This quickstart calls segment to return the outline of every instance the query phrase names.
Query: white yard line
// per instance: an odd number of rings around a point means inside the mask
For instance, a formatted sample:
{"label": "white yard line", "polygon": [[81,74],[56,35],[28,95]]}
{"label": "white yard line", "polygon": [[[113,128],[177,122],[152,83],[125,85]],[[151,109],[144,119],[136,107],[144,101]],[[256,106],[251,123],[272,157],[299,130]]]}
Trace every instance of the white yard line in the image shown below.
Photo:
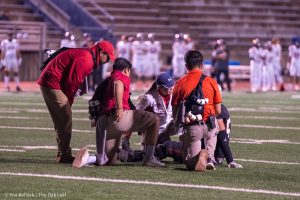
{"label": "white yard line", "polygon": [[188,184],[171,183],[165,182],[154,181],[140,180],[118,179],[99,178],[95,177],[90,177],[70,176],[66,176],[50,174],[42,174],[26,173],[4,172],[0,172],[0,175],[4,176],[33,177],[47,178],[67,180],[71,180],[90,181],[99,182],[114,183],[137,184],[157,186],[163,186],[179,188],[188,188],[205,189],[216,190],[227,191],[247,193],[269,194],[273,195],[290,196],[300,197],[300,193],[284,192],[268,190],[260,189],[235,188],[231,187],[213,186],[208,185]]}
{"label": "white yard line", "polygon": [[[54,129],[53,128],[49,128],[35,127],[26,127],[10,126],[0,126],[0,128],[7,129],[12,129],[27,130],[41,130],[50,131],[54,131]],[[93,130],[84,130],[72,129],[72,132],[87,133],[95,133],[95,131]]]}
{"label": "white yard line", "polygon": [[[36,120],[47,119],[48,121],[49,117],[47,118],[40,117],[36,117],[20,116],[0,116],[0,119],[25,119]],[[89,121],[89,119],[87,118],[72,118],[73,121]]]}
{"label": "white yard line", "polygon": [[249,162],[262,163],[273,164],[277,164],[292,165],[300,165],[300,163],[294,162],[287,162],[271,161],[261,160],[245,159],[235,159],[233,160],[240,161]]}
{"label": "white yard line", "polygon": [[232,112],[233,111],[238,111],[249,112],[262,113],[260,112],[267,113],[284,113],[289,114],[287,113],[293,114],[297,114],[300,112],[297,110],[294,111],[290,110],[291,111],[283,110],[279,110],[275,109],[277,110],[263,109],[254,108],[238,107],[232,107],[227,109]]}
{"label": "white yard line", "polygon": [[289,127],[275,126],[271,126],[255,125],[239,124],[234,124],[231,126],[236,127],[251,128],[256,128],[271,129],[277,129],[292,130],[300,130],[300,127]]}
{"label": "white yard line", "polygon": [[26,150],[14,149],[10,149],[0,148],[0,152],[26,152]]}
{"label": "white yard line", "polygon": [[254,144],[261,144],[268,143],[285,144],[292,144],[299,145],[300,143],[300,142],[292,142],[288,140],[264,140],[254,139],[238,138],[233,138],[229,141],[233,143],[237,143]]}
{"label": "white yard line", "polygon": [[288,120],[295,121],[293,120],[297,121],[300,119],[296,117],[284,117],[268,116],[255,116],[239,115],[231,115],[232,118],[243,119],[257,119],[272,120],[279,120],[290,121]]}

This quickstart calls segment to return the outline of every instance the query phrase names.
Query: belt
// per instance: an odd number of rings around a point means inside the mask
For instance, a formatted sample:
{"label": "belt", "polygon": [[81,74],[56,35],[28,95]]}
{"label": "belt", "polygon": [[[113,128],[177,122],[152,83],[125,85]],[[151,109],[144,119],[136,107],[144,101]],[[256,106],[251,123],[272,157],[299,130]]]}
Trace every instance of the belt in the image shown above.
{"label": "belt", "polygon": [[184,125],[189,126],[198,125],[202,126],[208,123],[202,120],[201,121],[197,121],[192,123],[186,124]]}

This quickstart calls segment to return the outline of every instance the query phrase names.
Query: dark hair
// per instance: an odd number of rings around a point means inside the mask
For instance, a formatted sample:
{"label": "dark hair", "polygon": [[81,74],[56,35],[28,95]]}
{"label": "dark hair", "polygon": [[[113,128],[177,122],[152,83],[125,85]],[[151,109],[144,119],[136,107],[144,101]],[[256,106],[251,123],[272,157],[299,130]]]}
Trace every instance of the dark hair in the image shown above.
{"label": "dark hair", "polygon": [[123,70],[127,68],[130,69],[132,68],[132,65],[127,59],[123,58],[116,58],[113,64],[113,70],[123,71]]}
{"label": "dark hair", "polygon": [[195,68],[201,65],[202,65],[203,61],[203,56],[200,51],[196,50],[190,50],[185,54],[184,58],[185,64],[188,70],[194,69]]}

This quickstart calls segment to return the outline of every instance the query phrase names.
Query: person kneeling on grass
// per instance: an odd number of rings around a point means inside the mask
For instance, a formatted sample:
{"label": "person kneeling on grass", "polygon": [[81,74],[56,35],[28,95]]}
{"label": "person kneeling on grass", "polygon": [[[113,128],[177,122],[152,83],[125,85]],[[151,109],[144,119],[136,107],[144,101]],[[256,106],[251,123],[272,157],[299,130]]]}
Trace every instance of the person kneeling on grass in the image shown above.
{"label": "person kneeling on grass", "polygon": [[[154,156],[155,145],[158,137],[159,121],[158,117],[154,114],[149,112],[138,110],[130,110],[129,99],[130,80],[129,77],[132,66],[130,62],[123,58],[117,58],[113,65],[113,71],[109,77],[104,82],[101,87],[97,88],[92,100],[97,100],[100,102],[99,109],[100,114],[96,122],[96,139],[97,155],[89,155],[87,148],[82,148],[78,153],[73,163],[73,167],[79,168],[87,164],[107,165],[111,165],[116,163],[119,144],[121,140],[122,134],[136,131],[145,132],[145,153],[142,164],[145,166],[162,167],[166,165],[157,160]],[[105,87],[102,86],[106,83]]]}
{"label": "person kneeling on grass", "polygon": [[[231,149],[229,143],[230,133],[231,127],[230,116],[229,112],[223,103],[221,106],[221,113],[217,118],[218,123],[219,127],[219,131],[217,137],[217,141],[216,148],[214,154],[216,162],[215,164],[222,164],[222,163],[225,157],[226,160],[229,168],[244,168],[239,164],[234,161]],[[175,161],[180,162],[181,161],[182,149],[183,145],[182,141],[178,142],[174,141],[167,141],[161,145],[157,146],[155,151],[159,159],[163,159],[167,157],[172,157]],[[205,142],[203,141],[202,149],[205,149]]]}

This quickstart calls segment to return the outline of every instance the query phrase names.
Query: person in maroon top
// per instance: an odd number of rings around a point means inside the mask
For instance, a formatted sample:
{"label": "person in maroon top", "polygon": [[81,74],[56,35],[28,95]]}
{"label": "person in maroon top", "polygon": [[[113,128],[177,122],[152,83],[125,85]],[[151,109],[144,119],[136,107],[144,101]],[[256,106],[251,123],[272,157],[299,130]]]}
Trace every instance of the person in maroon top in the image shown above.
{"label": "person in maroon top", "polygon": [[37,82],[40,86],[43,97],[52,119],[56,133],[56,138],[58,147],[57,162],[60,163],[73,163],[74,158],[71,151],[70,145],[72,130],[72,116],[71,107],[74,101],[74,99],[81,83],[83,82],[85,77],[91,73],[99,64],[109,62],[109,60],[114,61],[115,58],[113,45],[107,41],[102,41],[89,48],[71,48],[60,53],[51,60],[46,66],[42,72]]}
{"label": "person in maroon top", "polygon": [[96,126],[96,139],[97,155],[89,155],[86,147],[81,149],[78,153],[73,163],[73,166],[79,168],[86,164],[108,165],[115,164],[116,161],[122,134],[136,131],[145,132],[145,155],[143,161],[144,166],[162,167],[166,165],[157,160],[154,156],[155,145],[158,137],[159,121],[158,117],[153,113],[140,110],[130,110],[129,100],[130,88],[130,81],[129,77],[132,66],[130,62],[124,58],[117,58],[113,65],[113,71],[108,79],[107,85],[95,98],[95,94],[92,99],[100,101],[100,115],[97,119]]}

